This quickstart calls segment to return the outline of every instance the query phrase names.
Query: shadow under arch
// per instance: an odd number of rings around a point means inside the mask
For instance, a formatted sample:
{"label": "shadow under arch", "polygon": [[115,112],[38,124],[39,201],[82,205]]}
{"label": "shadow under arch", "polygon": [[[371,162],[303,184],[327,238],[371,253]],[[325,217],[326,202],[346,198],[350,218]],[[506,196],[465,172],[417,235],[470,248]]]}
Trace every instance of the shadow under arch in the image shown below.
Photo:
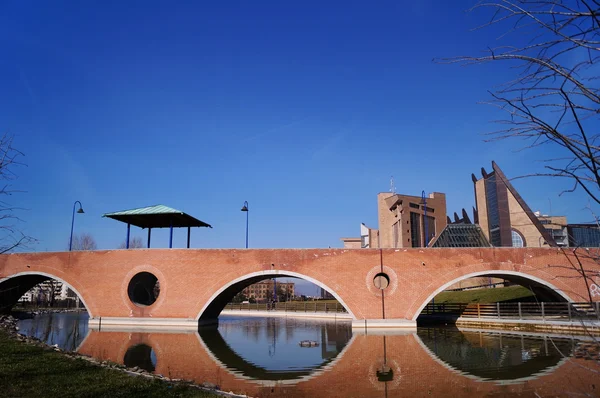
{"label": "shadow under arch", "polygon": [[323,362],[311,369],[301,369],[285,371],[271,371],[248,361],[242,357],[226,342],[217,328],[200,328],[197,333],[200,343],[215,363],[238,378],[247,379],[254,382],[265,385],[285,384],[289,385],[308,380],[320,375],[324,371],[332,369],[352,344],[355,338],[354,335],[350,338],[341,350],[335,357],[323,359]]}
{"label": "shadow under arch", "polygon": [[240,292],[245,288],[253,284],[265,279],[280,277],[292,277],[306,280],[326,290],[333,295],[352,317],[353,321],[357,319],[349,307],[339,295],[332,289],[320,281],[300,273],[282,270],[269,270],[256,272],[244,275],[233,280],[215,292],[204,305],[195,320],[212,320],[217,319],[220,313],[236,294]]}
{"label": "shadow under arch", "polygon": [[[552,355],[536,355],[523,359],[523,353],[520,349],[521,338],[527,339],[530,343],[528,352],[541,352],[545,343],[543,339],[524,335],[481,332],[464,332],[454,328],[448,329],[452,335],[449,339],[441,334],[438,328],[432,328],[433,333],[440,333],[437,339],[427,332],[427,328],[422,328],[415,336],[416,340],[430,357],[439,364],[448,370],[479,382],[493,382],[501,384],[515,384],[525,382],[553,372],[569,360],[572,342],[558,339],[547,344],[552,350]],[[505,345],[503,350],[499,350],[500,356],[490,352],[490,347],[475,347],[468,342],[467,335],[472,334],[474,338],[479,333],[500,336]],[[531,345],[531,340],[539,340],[537,347]],[[479,362],[474,362],[472,358],[479,358]],[[470,361],[464,361],[466,356],[470,357]],[[509,366],[502,366],[505,361]],[[510,344],[511,338],[513,343],[512,348]]]}
{"label": "shadow under arch", "polygon": [[38,284],[51,279],[61,282],[74,292],[79,298],[88,312],[90,318],[94,318],[84,296],[68,282],[63,279],[52,274],[38,271],[27,271],[15,274],[5,278],[0,279],[0,312],[9,312],[12,308],[25,293]]}
{"label": "shadow under arch", "polygon": [[450,286],[460,281],[474,277],[479,277],[483,276],[488,277],[501,278],[520,285],[528,287],[539,297],[544,301],[555,302],[570,302],[574,301],[560,289],[548,282],[542,279],[522,272],[501,270],[495,271],[479,271],[463,275],[444,284],[435,290],[419,307],[415,312],[412,319],[416,321],[418,317],[429,302],[438,294]]}

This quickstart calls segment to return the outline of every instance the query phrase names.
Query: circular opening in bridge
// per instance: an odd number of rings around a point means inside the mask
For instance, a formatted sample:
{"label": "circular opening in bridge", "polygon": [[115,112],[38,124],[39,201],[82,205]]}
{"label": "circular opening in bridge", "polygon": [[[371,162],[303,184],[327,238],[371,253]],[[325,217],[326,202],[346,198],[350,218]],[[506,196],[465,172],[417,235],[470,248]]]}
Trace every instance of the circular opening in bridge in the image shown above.
{"label": "circular opening in bridge", "polygon": [[137,345],[130,347],[125,354],[123,361],[124,365],[129,368],[137,367],[152,373],[155,369],[156,363],[156,356],[153,349],[149,346],[145,344],[137,344]]}
{"label": "circular opening in bridge", "polygon": [[379,273],[377,274],[376,274],[373,280],[374,286],[378,289],[382,290],[386,289],[389,285],[390,280],[388,275],[385,273]]}
{"label": "circular opening in bridge", "polygon": [[147,306],[153,304],[157,299],[160,292],[160,288],[158,280],[156,276],[147,272],[142,272],[135,275],[131,280],[128,287],[128,295],[131,301],[135,304],[143,306]]}

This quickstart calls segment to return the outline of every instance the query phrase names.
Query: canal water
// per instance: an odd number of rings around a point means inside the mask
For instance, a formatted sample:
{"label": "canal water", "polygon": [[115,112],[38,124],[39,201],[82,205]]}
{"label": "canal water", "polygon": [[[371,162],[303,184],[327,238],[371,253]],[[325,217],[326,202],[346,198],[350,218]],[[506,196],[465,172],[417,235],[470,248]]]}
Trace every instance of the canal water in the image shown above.
{"label": "canal water", "polygon": [[172,378],[214,383],[224,390],[256,397],[332,397],[469,396],[600,396],[600,365],[597,360],[586,359],[585,349],[591,344],[583,338],[567,336],[523,335],[515,332],[461,331],[451,327],[435,328],[419,328],[416,333],[353,333],[349,322],[321,321],[289,318],[221,317],[219,327],[188,333],[157,331],[92,330],[87,327],[87,313],[50,313],[19,321],[20,333],[38,338],[52,345],[56,344],[63,349],[143,369]]}

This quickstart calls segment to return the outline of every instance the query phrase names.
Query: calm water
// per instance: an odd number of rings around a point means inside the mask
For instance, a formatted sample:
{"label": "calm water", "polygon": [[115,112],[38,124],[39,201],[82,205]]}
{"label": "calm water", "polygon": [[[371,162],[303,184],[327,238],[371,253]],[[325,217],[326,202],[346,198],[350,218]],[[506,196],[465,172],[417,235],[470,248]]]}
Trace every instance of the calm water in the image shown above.
{"label": "calm water", "polygon": [[[87,330],[87,314],[66,313],[42,315],[19,323],[21,333],[35,336],[63,348],[99,358],[138,367],[173,378],[215,383],[223,390],[247,394],[254,397],[385,397],[408,396],[600,396],[600,365],[595,361],[578,358],[586,342],[568,337],[526,336],[517,334],[476,331],[461,332],[453,328],[420,328],[417,333],[399,334],[353,334],[349,323],[270,318],[221,317],[219,329],[204,329],[199,333],[179,333]],[[315,341],[317,346],[301,347],[300,341]]]}

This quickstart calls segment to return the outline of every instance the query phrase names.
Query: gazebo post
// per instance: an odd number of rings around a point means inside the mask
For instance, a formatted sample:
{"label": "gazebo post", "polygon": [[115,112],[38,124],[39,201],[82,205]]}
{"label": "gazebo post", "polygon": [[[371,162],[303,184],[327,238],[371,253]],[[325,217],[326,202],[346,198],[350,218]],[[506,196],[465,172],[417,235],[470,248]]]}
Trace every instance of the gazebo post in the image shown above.
{"label": "gazebo post", "polygon": [[169,248],[172,248],[173,234],[173,223],[171,219],[170,224],[170,233]]}
{"label": "gazebo post", "polygon": [[148,228],[148,235],[147,244],[147,248],[150,248],[151,236],[151,228]]}
{"label": "gazebo post", "polygon": [[127,226],[127,230],[126,243],[126,249],[129,249],[130,235],[130,225],[128,222]]}
{"label": "gazebo post", "polygon": [[187,233],[187,247],[189,250],[190,246],[190,237],[191,227],[188,226],[187,229],[188,230]]}

